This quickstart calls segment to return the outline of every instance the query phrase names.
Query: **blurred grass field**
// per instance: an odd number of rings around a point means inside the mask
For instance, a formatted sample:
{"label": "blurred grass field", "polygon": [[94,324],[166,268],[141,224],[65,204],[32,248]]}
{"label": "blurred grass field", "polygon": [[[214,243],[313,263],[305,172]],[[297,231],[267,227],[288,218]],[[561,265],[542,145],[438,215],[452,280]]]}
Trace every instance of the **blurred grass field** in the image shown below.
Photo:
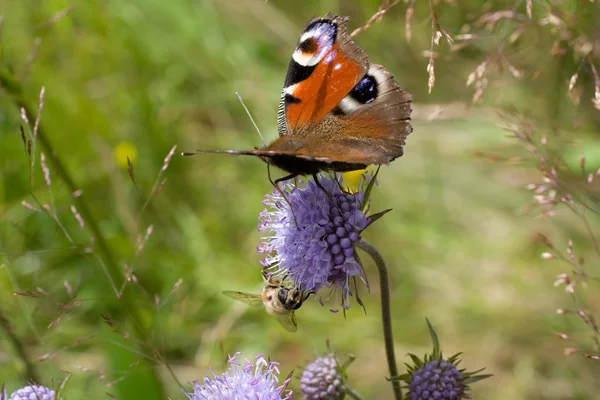
{"label": "blurred grass field", "polygon": [[[222,297],[221,290],[257,291],[260,287],[257,220],[264,194],[271,191],[264,164],[257,159],[214,155],[185,158],[179,152],[198,149],[252,148],[262,143],[233,93],[239,92],[268,141],[276,137],[276,110],[287,66],[300,31],[311,16],[329,11],[351,16],[350,30],[364,24],[379,8],[379,0],[282,2],[249,0],[97,1],[84,2],[4,0],[1,4],[0,65],[23,85],[22,100],[36,111],[40,90],[46,87],[40,127],[52,148],[38,142],[33,174],[18,130],[22,115],[10,90],[0,87],[0,315],[7,320],[0,335],[0,381],[11,391],[24,385],[28,367],[18,349],[23,349],[39,382],[49,386],[71,373],[67,398],[105,399],[107,391],[119,399],[183,398],[179,385],[224,369],[227,355],[240,350],[249,358],[260,351],[280,362],[284,376],[325,350],[327,338],[340,354],[351,353],[357,357],[349,371],[350,385],[367,399],[392,398],[383,348],[376,269],[366,262],[372,293],[362,292],[367,314],[355,303],[346,318],[311,300],[298,311],[299,331],[291,335],[264,314]],[[516,8],[515,21],[526,21],[525,2],[434,2],[440,24],[453,37],[467,24],[479,32],[463,49],[451,52],[444,38],[436,48],[435,86],[429,95],[427,65],[432,35],[428,2],[415,3],[411,41],[406,41],[405,16],[408,3],[402,2],[355,39],[373,62],[384,64],[414,97],[413,132],[408,138],[404,156],[381,170],[371,209],[394,209],[364,234],[382,253],[390,267],[397,360],[408,363],[407,352],[422,354],[430,349],[425,317],[434,323],[445,355],[463,352],[463,367],[472,370],[483,367],[494,376],[473,386],[473,399],[593,399],[600,388],[598,362],[576,355],[564,356],[564,347],[576,347],[555,336],[564,331],[586,343],[592,335],[578,319],[556,315],[556,308],[571,308],[574,302],[563,287],[553,287],[554,278],[568,268],[558,262],[539,258],[544,248],[535,236],[542,231],[562,249],[570,237],[591,268],[599,267],[583,226],[563,212],[550,221],[525,211],[533,196],[524,186],[541,179],[524,145],[506,137],[497,109],[525,116],[571,160],[586,152],[590,172],[599,168],[598,111],[592,108],[592,73],[567,57],[551,56],[554,37],[544,24],[532,24],[514,43],[507,40],[518,25],[507,19],[489,31],[471,22],[486,12]],[[574,17],[579,30],[592,39],[600,27],[597,4],[574,1],[555,6],[542,1],[532,3],[537,22],[550,13]],[[479,104],[469,107],[475,88],[466,86],[468,75],[506,40],[506,59],[525,75],[517,80],[507,68],[491,71],[490,83]],[[581,105],[574,105],[567,96],[568,80],[580,68]],[[22,206],[23,200],[37,208],[36,201],[51,205],[57,220]],[[38,153],[44,151],[52,182],[47,188]],[[129,283],[119,299],[123,274],[134,271],[139,284]],[[588,304],[599,304],[599,292],[592,282],[586,290]],[[176,144],[177,151],[158,180],[165,157]],[[64,174],[69,175],[82,195],[75,199]],[[103,315],[121,332],[131,333],[127,340],[110,328]],[[126,156],[132,161],[135,185],[128,174]],[[72,204],[85,221],[82,229],[72,210]],[[598,234],[598,219],[589,214],[591,227]],[[151,225],[151,233],[139,252],[139,243]],[[33,292],[38,297],[14,296],[13,292]],[[500,160],[475,155],[492,154]]]}

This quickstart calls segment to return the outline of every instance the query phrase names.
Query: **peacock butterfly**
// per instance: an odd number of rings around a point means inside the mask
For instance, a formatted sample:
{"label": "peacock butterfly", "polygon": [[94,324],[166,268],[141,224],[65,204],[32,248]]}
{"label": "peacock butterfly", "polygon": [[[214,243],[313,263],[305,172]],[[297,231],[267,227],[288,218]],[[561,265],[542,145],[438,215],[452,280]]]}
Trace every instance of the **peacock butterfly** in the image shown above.
{"label": "peacock butterfly", "polygon": [[252,150],[221,150],[188,152],[182,155],[191,155],[207,153],[220,153],[257,156],[269,164],[279,167],[291,174],[275,182],[292,178],[299,175],[315,175],[321,171],[346,172],[365,168],[372,164],[387,164],[402,155],[406,137],[413,131],[410,122],[412,96],[400,88],[392,74],[381,65],[369,64],[366,52],[357,46],[345,29],[349,18],[328,13],[323,17],[313,17],[306,26],[298,41],[288,68],[278,110],[278,126],[279,138],[266,147]]}

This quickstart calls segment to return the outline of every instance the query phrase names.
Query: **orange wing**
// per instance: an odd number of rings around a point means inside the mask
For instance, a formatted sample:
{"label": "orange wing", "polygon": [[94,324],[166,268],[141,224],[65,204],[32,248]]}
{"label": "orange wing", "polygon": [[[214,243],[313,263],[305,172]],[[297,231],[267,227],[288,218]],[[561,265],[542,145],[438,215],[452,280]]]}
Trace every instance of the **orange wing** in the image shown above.
{"label": "orange wing", "polygon": [[[312,133],[304,135],[292,133],[281,137],[268,146],[265,150],[283,153],[292,153],[299,157],[312,157],[316,160],[332,164],[341,163],[360,165],[379,164],[386,164],[402,155],[406,137],[413,131],[410,122],[412,96],[400,88],[390,72],[380,65],[372,64],[363,81],[367,83],[362,86],[358,85],[330,112],[318,123],[313,128]],[[333,166],[332,170],[348,170],[342,164],[341,169]]]}
{"label": "orange wing", "polygon": [[280,135],[296,135],[309,136],[314,126],[323,120],[354,87],[368,70],[367,54],[354,43],[346,31],[346,24],[349,18],[328,14],[321,18],[314,17],[307,25],[296,47],[289,66],[281,99],[278,122]]}

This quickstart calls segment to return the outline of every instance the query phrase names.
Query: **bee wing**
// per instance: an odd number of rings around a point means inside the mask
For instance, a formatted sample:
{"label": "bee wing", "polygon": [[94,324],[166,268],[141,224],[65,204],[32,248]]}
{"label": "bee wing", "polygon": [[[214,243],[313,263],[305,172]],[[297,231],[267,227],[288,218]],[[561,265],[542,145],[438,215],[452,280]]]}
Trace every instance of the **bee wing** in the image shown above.
{"label": "bee wing", "polygon": [[264,307],[263,301],[261,295],[236,291],[223,291],[222,293],[227,296],[236,300],[238,300],[255,307]]}
{"label": "bee wing", "polygon": [[296,332],[297,330],[297,324],[294,312],[289,312],[288,314],[282,315],[276,317],[279,322],[284,328],[290,332]]}

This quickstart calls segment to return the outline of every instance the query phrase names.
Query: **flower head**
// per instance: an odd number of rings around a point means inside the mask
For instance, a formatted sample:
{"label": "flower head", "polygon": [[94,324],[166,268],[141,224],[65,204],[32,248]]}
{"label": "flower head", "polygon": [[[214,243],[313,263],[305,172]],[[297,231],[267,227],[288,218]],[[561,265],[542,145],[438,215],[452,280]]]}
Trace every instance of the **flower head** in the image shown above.
{"label": "flower head", "polygon": [[9,400],[54,400],[55,396],[55,391],[48,388],[44,386],[32,385],[30,386],[26,386],[12,393]]}
{"label": "flower head", "polygon": [[355,255],[354,244],[361,239],[361,234],[371,221],[367,214],[364,183],[355,194],[342,191],[341,182],[337,177],[320,177],[319,182],[323,188],[319,187],[313,178],[302,188],[289,183],[284,187],[285,197],[275,188],[271,194],[267,195],[263,203],[267,208],[259,215],[258,230],[270,232],[271,236],[263,237],[258,250],[266,255],[262,265],[275,269],[304,290],[315,292],[324,287],[342,288],[342,306],[346,307],[347,296],[351,295],[349,279],[358,277],[364,280],[363,271]]}
{"label": "flower head", "polygon": [[482,375],[478,374],[484,369],[472,372],[468,372],[464,369],[458,369],[457,367],[460,362],[459,357],[460,353],[445,360],[440,350],[438,338],[429,321],[427,322],[434,346],[432,353],[425,355],[422,360],[413,354],[409,354],[413,361],[413,365],[407,365],[408,369],[408,373],[394,379],[404,381],[407,385],[408,392],[405,396],[405,400],[425,400],[429,399],[450,400],[470,399],[469,392],[469,384],[486,378],[492,375]]}
{"label": "flower head", "polygon": [[265,360],[262,354],[257,355],[253,363],[246,358],[243,364],[235,359],[242,353],[237,352],[228,361],[230,368],[220,376],[213,373],[213,378],[205,377],[203,384],[196,380],[193,385],[193,392],[189,393],[183,391],[190,400],[228,400],[245,399],[278,400],[291,399],[291,391],[285,390],[291,378],[287,378],[282,385],[278,386],[278,378],[279,372],[278,363]]}
{"label": "flower head", "polygon": [[300,390],[304,395],[306,400],[339,400],[344,393],[344,389],[345,375],[338,364],[337,360],[333,354],[329,354],[323,357],[319,357],[311,363],[307,364],[300,380],[301,385]]}
{"label": "flower head", "polygon": [[114,148],[114,154],[118,164],[124,168],[128,168],[131,164],[135,162],[137,157],[137,150],[134,144],[130,142],[126,141],[122,141]]}
{"label": "flower head", "polygon": [[430,399],[458,400],[464,397],[466,386],[464,382],[465,379],[454,363],[441,359],[430,361],[417,369],[413,372],[408,386],[411,400]]}

